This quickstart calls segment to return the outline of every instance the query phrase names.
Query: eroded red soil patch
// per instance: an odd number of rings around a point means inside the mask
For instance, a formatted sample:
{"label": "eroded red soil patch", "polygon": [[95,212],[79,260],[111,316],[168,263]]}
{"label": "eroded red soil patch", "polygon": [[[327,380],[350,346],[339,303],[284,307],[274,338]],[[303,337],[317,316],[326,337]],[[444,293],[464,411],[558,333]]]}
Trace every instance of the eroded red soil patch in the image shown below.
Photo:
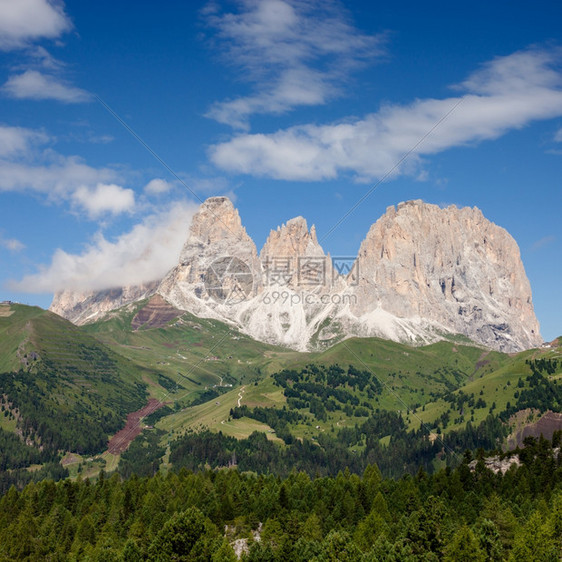
{"label": "eroded red soil patch", "polygon": [[109,441],[107,451],[112,454],[119,454],[125,451],[129,445],[142,431],[142,419],[160,408],[166,404],[152,397],[143,408],[137,411],[128,414],[125,427],[114,435]]}
{"label": "eroded red soil patch", "polygon": [[558,430],[562,429],[562,414],[550,411],[546,411],[536,422],[525,426],[516,433],[515,438],[510,440],[509,443],[510,447],[522,446],[524,439],[529,436],[537,438],[541,435],[548,440],[552,439],[553,433]]}
{"label": "eroded red soil patch", "polygon": [[182,315],[182,312],[172,306],[159,295],[152,296],[146,305],[136,314],[131,323],[133,330],[152,328],[160,328],[166,326],[168,323]]}

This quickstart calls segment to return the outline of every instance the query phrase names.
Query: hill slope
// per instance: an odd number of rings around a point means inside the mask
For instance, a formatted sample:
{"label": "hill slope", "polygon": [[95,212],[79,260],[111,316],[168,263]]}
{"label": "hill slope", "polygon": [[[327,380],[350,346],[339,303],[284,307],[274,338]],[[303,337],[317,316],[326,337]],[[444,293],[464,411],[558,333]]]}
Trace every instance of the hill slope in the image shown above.
{"label": "hill slope", "polygon": [[0,318],[0,393],[4,414],[0,419],[0,428],[18,434],[29,444],[54,452],[61,450],[91,453],[103,450],[109,436],[119,429],[128,413],[143,406],[146,400],[146,385],[142,381],[142,370],[69,322],[54,314],[40,309],[13,304]]}
{"label": "hill slope", "polygon": [[[258,342],[217,320],[196,318],[155,296],[121,308],[102,320],[80,328],[51,313],[19,305],[0,308],[0,393],[4,415],[0,416],[0,439],[12,453],[4,458],[4,468],[52,462],[62,450],[91,455],[105,450],[111,434],[121,441],[106,458],[124,474],[151,474],[163,462],[165,467],[177,465],[179,458],[191,458],[192,466],[220,466],[232,456],[243,459],[249,451],[264,447],[260,468],[299,466],[336,472],[348,465],[356,471],[369,462],[378,462],[386,474],[399,475],[422,464],[430,470],[442,462],[456,462],[455,457],[463,448],[496,447],[510,436],[511,444],[521,442],[525,429],[551,409],[547,424],[551,431],[562,426],[562,391],[557,380],[562,377],[561,344],[511,355],[481,348],[462,340],[415,347],[376,338],[350,338],[322,352],[301,353]],[[99,455],[90,461],[76,453],[69,468],[94,476],[103,464]],[[256,431],[269,439],[267,446],[256,443]],[[123,428],[128,413],[134,426]],[[126,450],[131,440],[140,434],[132,447]]]}

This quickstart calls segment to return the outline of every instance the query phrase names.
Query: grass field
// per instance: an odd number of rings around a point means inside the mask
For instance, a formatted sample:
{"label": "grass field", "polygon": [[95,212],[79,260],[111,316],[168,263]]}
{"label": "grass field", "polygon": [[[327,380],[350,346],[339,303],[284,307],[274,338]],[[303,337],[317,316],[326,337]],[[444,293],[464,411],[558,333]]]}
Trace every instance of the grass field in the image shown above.
{"label": "grass field", "polygon": [[18,370],[22,365],[21,358],[32,350],[30,341],[32,326],[29,322],[48,313],[37,307],[31,307],[13,304],[9,306],[3,305],[2,308],[4,312],[0,317],[0,372],[4,372]]}
{"label": "grass field", "polygon": [[[310,364],[328,366],[336,364],[345,369],[351,364],[380,382],[383,391],[371,397],[351,386],[347,388],[371,414],[378,409],[401,411],[410,429],[418,429],[421,423],[431,428],[440,416],[451,409],[451,402],[443,398],[462,392],[484,400],[487,405],[461,415],[454,411],[446,431],[463,427],[469,419],[476,425],[485,419],[494,403],[496,412],[504,410],[508,402],[514,403],[518,379],[530,374],[525,360],[539,357],[562,358],[561,347],[532,350],[512,356],[470,344],[461,339],[414,347],[375,338],[349,338],[322,352],[301,353],[255,341],[221,322],[198,318],[185,313],[161,327],[131,330],[131,322],[146,301],[122,308],[104,320],[79,328],[49,312],[21,305],[0,306],[0,371],[32,370],[47,359],[67,377],[62,385],[52,390],[48,398],[71,407],[80,405],[88,394],[95,392],[102,402],[117,392],[126,392],[134,384],[145,384],[147,395],[166,403],[174,412],[156,422],[156,427],[164,431],[162,445],[187,432],[208,429],[241,439],[256,431],[264,432],[269,439],[281,442],[270,426],[247,417],[230,419],[230,410],[237,406],[287,408],[287,399],[271,375],[284,369],[300,371]],[[333,433],[364,421],[367,417],[348,415],[343,410],[329,411],[326,420],[320,421],[307,409],[303,409],[305,420],[291,425],[290,430],[295,437],[316,440],[321,433]],[[119,456],[101,454],[68,463],[71,475],[75,478],[81,465],[81,476],[95,475],[100,468],[111,471],[117,467]],[[16,421],[0,414],[0,428],[16,431]],[[193,400],[209,397],[206,402],[192,406]],[[562,366],[552,377],[562,378]]]}
{"label": "grass field", "polygon": [[[143,301],[120,311],[108,319],[83,327],[84,331],[94,336],[120,354],[153,373],[164,375],[178,384],[178,391],[163,393],[173,400],[180,400],[184,397],[214,386],[248,384],[262,379],[264,375],[275,371],[288,361],[294,360],[299,354],[282,348],[255,341],[223,323],[207,319],[200,319],[186,312],[165,327],[133,331],[130,327],[132,319],[147,301]],[[156,377],[149,375],[155,384],[150,386],[151,396],[161,399],[163,394],[158,390]]]}
{"label": "grass field", "polygon": [[248,437],[252,433],[256,431],[265,433],[268,439],[280,443],[284,443],[281,439],[276,436],[274,431],[270,426],[249,418],[243,417],[239,419],[230,421],[221,421],[220,431],[224,434],[239,439],[243,439]]}
{"label": "grass field", "polygon": [[[467,344],[462,338],[458,341],[444,341],[416,348],[376,338],[352,338],[339,343],[323,352],[299,353],[256,342],[219,322],[198,319],[187,314],[167,327],[124,334],[123,323],[129,322],[136,310],[130,310],[129,317],[123,316],[87,329],[135,361],[147,361],[152,368],[157,368],[183,387],[178,392],[169,392],[155,383],[149,385],[151,396],[179,403],[180,410],[158,422],[157,427],[167,432],[164,441],[186,432],[208,429],[243,439],[260,428],[271,438],[274,434],[270,428],[250,419],[229,420],[230,409],[237,405],[242,391],[241,403],[251,407],[269,407],[282,408],[287,404],[282,389],[275,385],[270,375],[284,368],[300,370],[308,364],[353,366],[370,372],[383,386],[383,392],[370,403],[370,410],[388,409],[402,412],[411,430],[423,423],[429,426],[451,406],[441,398],[444,394],[459,391],[484,397],[488,407],[475,410],[472,419],[477,424],[485,418],[493,401],[498,409],[503,409],[513,396],[518,378],[525,372],[524,353],[519,360],[502,353]],[[309,414],[310,422],[291,425],[291,431],[296,438],[314,438],[323,432],[331,432],[360,423],[366,418],[348,416],[339,411],[329,414],[326,421],[315,420]],[[226,380],[233,385],[231,390],[198,406],[189,407],[189,402],[206,387],[223,384]],[[451,422],[447,430],[463,427],[470,415],[457,423]],[[120,341],[108,339],[113,330],[118,330]]]}

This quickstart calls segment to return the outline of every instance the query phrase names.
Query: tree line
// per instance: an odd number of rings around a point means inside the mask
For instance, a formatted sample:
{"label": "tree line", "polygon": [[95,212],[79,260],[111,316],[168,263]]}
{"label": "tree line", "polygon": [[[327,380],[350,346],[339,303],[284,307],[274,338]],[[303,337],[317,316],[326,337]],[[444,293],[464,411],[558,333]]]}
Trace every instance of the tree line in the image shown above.
{"label": "tree line", "polygon": [[481,452],[474,460],[468,451],[457,469],[445,468],[430,475],[422,469],[398,479],[384,478],[376,465],[368,465],[360,476],[346,469],[334,476],[316,477],[294,470],[284,478],[231,469],[191,471],[185,469],[148,477],[132,476],[126,480],[116,474],[109,478],[102,472],[96,483],[88,480],[31,483],[21,491],[11,488],[0,500],[0,560],[170,561],[175,560],[236,561],[231,544],[238,538],[246,543],[245,561],[397,561],[432,560],[511,561],[558,560],[562,552],[562,460],[559,454],[560,432],[550,441],[527,438],[524,449],[511,453],[519,455],[521,466],[513,465],[504,475],[487,470]]}

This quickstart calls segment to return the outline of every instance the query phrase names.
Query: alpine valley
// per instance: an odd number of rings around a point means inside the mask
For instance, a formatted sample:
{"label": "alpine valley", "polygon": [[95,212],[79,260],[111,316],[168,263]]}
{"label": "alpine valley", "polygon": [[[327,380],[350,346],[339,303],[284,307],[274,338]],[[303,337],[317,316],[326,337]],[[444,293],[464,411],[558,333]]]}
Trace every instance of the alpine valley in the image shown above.
{"label": "alpine valley", "polygon": [[[259,254],[231,202],[225,196],[208,199],[193,218],[178,264],[162,279],[98,292],[58,292],[49,311],[10,302],[0,303],[0,491],[5,494],[0,503],[0,551],[9,559],[42,559],[56,550],[62,559],[173,560],[157,556],[165,533],[184,536],[213,537],[196,559],[223,560],[210,552],[233,556],[231,545],[254,560],[280,560],[282,547],[290,560],[411,560],[392,550],[409,531],[405,517],[452,517],[447,540],[472,540],[455,510],[456,498],[471,493],[474,523],[483,511],[504,554],[513,548],[511,533],[522,531],[525,523],[504,523],[503,499],[486,499],[487,493],[521,490],[522,502],[538,482],[539,459],[548,457],[551,467],[544,490],[557,485],[562,414],[562,338],[543,344],[517,244],[505,230],[486,220],[478,209],[444,208],[414,200],[391,207],[370,229],[354,262],[324,254],[314,229],[300,216],[273,230]],[[66,529],[66,540],[48,545],[49,525]],[[34,520],[40,541],[33,539],[23,521]],[[294,536],[310,543],[298,558]],[[444,540],[423,552],[448,553]],[[296,531],[283,543],[280,522]],[[556,506],[548,507],[545,517],[556,519]],[[183,507],[168,507],[180,497]],[[342,547],[356,553],[343,558]],[[56,486],[43,480],[65,480]]]}

